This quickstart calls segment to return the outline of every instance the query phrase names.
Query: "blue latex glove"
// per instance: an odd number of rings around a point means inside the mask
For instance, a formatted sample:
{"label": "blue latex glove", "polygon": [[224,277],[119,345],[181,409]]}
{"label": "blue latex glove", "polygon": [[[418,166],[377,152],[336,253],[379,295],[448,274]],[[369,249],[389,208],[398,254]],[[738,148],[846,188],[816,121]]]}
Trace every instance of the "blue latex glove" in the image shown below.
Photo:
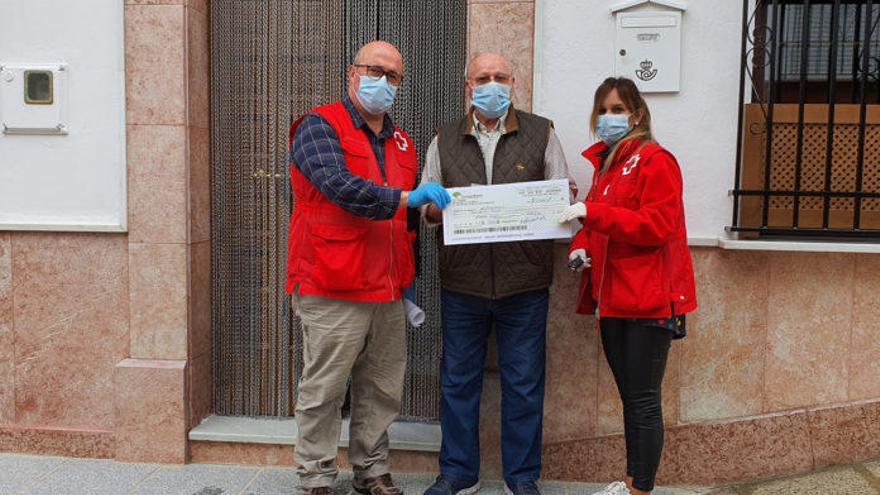
{"label": "blue latex glove", "polygon": [[443,209],[451,202],[452,198],[443,186],[437,183],[429,182],[410,192],[408,196],[407,203],[407,207],[416,208],[431,203],[435,204],[438,208]]}

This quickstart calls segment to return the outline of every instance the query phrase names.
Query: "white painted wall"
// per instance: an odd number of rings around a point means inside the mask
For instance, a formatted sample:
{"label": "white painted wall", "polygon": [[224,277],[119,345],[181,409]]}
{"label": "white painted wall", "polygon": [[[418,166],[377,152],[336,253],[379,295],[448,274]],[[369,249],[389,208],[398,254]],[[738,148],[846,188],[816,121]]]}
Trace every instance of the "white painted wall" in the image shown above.
{"label": "white painted wall", "polygon": [[[723,228],[731,223],[732,199],[727,195],[734,182],[738,108],[742,2],[730,0],[689,0],[682,21],[681,89],[679,93],[645,95],[652,113],[656,138],[678,158],[683,172],[689,235],[695,244],[725,236]],[[553,120],[583,195],[593,172],[579,153],[595,141],[588,131],[588,121],[595,89],[605,77],[614,75],[614,19],[608,8],[613,2],[606,0],[536,0],[535,74],[534,111]]]}
{"label": "white painted wall", "polygon": [[123,6],[122,0],[0,0],[0,64],[43,63],[68,63],[68,136],[28,136],[0,134],[0,230],[73,230],[122,231],[126,230],[125,117]]}

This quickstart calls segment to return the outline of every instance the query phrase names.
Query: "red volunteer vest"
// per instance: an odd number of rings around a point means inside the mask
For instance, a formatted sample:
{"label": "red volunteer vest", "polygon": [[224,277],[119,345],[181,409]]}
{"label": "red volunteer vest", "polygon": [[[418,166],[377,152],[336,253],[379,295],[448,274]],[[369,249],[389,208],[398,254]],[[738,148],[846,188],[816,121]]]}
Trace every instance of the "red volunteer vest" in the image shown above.
{"label": "red volunteer vest", "polygon": [[[353,215],[326,198],[295,166],[291,166],[291,183],[296,200],[290,223],[286,291],[291,294],[298,285],[300,294],[363,302],[388,302],[402,299],[402,290],[413,282],[415,271],[412,243],[415,234],[407,231],[406,208],[401,208],[391,220],[378,221]],[[321,116],[333,127],[339,138],[346,164],[351,173],[376,183],[406,190],[411,189],[416,179],[418,160],[413,142],[405,132],[395,126],[394,136],[385,140],[385,168],[387,181],[383,177],[365,131],[354,127],[350,114],[341,101],[314,109],[309,113]],[[292,144],[294,134],[303,117],[291,125],[289,137]]]}

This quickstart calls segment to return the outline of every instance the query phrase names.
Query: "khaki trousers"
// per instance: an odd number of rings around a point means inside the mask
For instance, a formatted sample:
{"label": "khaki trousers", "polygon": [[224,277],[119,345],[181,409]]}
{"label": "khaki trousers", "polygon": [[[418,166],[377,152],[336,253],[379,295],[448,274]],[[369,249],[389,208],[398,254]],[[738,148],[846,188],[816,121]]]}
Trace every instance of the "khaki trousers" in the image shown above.
{"label": "khaki trousers", "polygon": [[360,303],[313,296],[293,295],[293,308],[302,321],[304,367],[299,387],[295,411],[298,427],[298,436],[294,456],[303,488],[333,486],[338,471],[336,459],[341,427],[341,410],[345,397],[349,377],[351,377],[351,410],[348,458],[357,479],[380,476],[389,472],[388,461],[389,446],[387,429],[399,414],[406,363],[405,313],[402,301],[386,303]]}

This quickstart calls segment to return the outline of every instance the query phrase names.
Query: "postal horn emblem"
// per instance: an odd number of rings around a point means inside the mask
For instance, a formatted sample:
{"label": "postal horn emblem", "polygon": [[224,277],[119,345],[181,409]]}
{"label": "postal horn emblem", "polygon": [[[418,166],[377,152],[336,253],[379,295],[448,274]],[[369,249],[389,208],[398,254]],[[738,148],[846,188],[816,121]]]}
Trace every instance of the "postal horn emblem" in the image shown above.
{"label": "postal horn emblem", "polygon": [[640,69],[635,70],[636,76],[641,80],[646,81],[650,81],[657,75],[658,71],[657,69],[652,69],[653,65],[653,62],[649,60],[645,60],[640,63]]}

